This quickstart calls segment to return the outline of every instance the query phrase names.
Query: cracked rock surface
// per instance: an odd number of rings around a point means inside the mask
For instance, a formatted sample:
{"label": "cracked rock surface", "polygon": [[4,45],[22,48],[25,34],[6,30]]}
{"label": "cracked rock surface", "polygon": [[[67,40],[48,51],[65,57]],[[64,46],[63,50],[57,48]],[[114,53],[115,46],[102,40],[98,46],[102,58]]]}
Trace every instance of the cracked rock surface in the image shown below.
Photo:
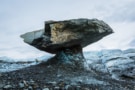
{"label": "cracked rock surface", "polygon": [[62,64],[65,63],[82,67],[85,66],[82,64],[86,63],[86,61],[84,57],[82,52],[82,48],[97,41],[110,34],[114,32],[113,31],[110,27],[109,25],[108,25],[104,22],[100,20],[94,19],[86,19],[82,18],[84,19],[75,19],[60,21],[46,21],[45,24],[45,28],[41,30],[37,31],[29,32],[20,36],[25,39],[23,41],[41,50],[51,53],[56,54],[55,58]]}

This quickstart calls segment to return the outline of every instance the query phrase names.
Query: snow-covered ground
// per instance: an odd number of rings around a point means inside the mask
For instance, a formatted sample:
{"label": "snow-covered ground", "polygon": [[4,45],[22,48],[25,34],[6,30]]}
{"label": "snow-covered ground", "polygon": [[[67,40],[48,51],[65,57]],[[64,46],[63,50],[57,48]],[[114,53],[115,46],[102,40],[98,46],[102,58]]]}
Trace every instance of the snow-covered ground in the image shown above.
{"label": "snow-covered ground", "polygon": [[21,59],[10,58],[5,56],[1,57],[0,58],[0,72],[7,72],[16,70],[26,67],[37,64],[43,61],[45,61],[52,57],[54,55],[45,55],[47,56],[43,56],[35,58]]}
{"label": "snow-covered ground", "polygon": [[[105,73],[108,73],[112,75],[112,78],[118,79],[123,76],[125,76],[131,78],[135,78],[135,49],[131,49],[123,50],[123,51],[118,49],[108,50],[94,51],[84,52],[84,55],[90,68],[88,69],[93,69],[93,70]],[[0,57],[0,72],[4,72],[16,70],[21,68],[28,67],[28,66],[37,64],[43,61],[45,61],[54,56],[52,55],[45,55],[45,56],[34,58],[29,58],[24,60],[22,59],[16,59],[5,57]]]}
{"label": "snow-covered ground", "polygon": [[123,50],[124,51],[117,49],[113,50],[102,50],[98,52],[94,51],[96,52],[85,52],[84,56],[86,57],[87,61],[88,65],[89,63],[90,69],[91,69],[101,72],[108,73],[112,75],[112,78],[119,79],[122,77],[135,78],[135,49],[131,49]]}

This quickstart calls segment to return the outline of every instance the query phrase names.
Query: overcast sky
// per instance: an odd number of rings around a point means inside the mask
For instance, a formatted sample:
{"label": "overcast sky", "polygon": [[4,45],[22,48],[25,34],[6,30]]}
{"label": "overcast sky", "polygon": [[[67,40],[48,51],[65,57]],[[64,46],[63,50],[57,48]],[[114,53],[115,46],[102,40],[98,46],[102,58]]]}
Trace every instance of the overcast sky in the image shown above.
{"label": "overcast sky", "polygon": [[5,56],[17,58],[23,58],[36,57],[41,56],[47,54],[38,50],[33,47],[26,44],[23,41],[19,36],[24,33],[31,31],[40,29],[44,27],[44,21],[51,20],[62,20],[78,18],[96,18],[104,21],[107,23],[111,26],[115,33],[106,37],[99,41],[85,48],[84,47],[84,51],[89,50],[113,49],[120,49],[135,48],[135,0],[0,0],[0,56]]}

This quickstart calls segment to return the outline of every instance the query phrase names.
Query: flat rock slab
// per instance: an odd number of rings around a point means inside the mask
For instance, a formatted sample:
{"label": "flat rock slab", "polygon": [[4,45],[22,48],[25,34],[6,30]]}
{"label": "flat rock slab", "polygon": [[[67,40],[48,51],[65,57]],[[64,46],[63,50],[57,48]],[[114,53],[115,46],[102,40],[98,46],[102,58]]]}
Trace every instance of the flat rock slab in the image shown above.
{"label": "flat rock slab", "polygon": [[90,44],[99,40],[105,36],[110,34],[114,32],[113,31],[110,27],[109,25],[108,25],[104,22],[100,20],[94,19],[70,19],[72,20],[58,21],[49,21],[45,22],[45,28],[40,30],[31,32],[21,35],[22,38],[24,38],[24,41],[29,44],[41,50],[51,53],[56,53],[63,49],[64,48],[73,47],[71,46],[81,45],[82,48]]}

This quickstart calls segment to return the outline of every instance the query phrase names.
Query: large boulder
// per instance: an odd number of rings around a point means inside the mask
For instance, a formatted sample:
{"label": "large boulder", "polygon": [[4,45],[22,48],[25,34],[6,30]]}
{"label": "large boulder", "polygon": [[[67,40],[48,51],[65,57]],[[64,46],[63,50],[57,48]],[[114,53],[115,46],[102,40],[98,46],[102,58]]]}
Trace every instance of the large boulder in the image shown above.
{"label": "large boulder", "polygon": [[95,19],[71,19],[73,20],[57,21],[47,21],[45,24],[45,29],[43,29],[36,31],[31,32],[21,35],[22,38],[24,38],[24,41],[29,44],[41,50],[48,51],[46,52],[52,53],[56,53],[60,50],[58,49],[69,47],[76,45],[82,45],[80,46],[84,47],[90,44],[99,40],[105,36],[109,34],[113,33],[112,29],[105,23],[102,21]]}
{"label": "large boulder", "polygon": [[[58,21],[49,21],[45,22],[45,28],[41,30],[37,31],[29,32],[20,36],[25,39],[24,40],[24,41],[29,44],[39,49],[47,52],[56,54],[56,57],[60,60],[58,61],[63,61],[65,60],[66,62],[69,61],[71,62],[75,60],[75,62],[82,61],[84,62],[84,58],[82,52],[82,48],[97,41],[101,39],[105,36],[110,34],[114,32],[113,31],[110,27],[109,25],[108,25],[104,22],[100,20],[94,19],[70,19],[72,20]],[[64,54],[66,57],[67,58],[63,57]],[[78,59],[79,57],[79,61]]]}

